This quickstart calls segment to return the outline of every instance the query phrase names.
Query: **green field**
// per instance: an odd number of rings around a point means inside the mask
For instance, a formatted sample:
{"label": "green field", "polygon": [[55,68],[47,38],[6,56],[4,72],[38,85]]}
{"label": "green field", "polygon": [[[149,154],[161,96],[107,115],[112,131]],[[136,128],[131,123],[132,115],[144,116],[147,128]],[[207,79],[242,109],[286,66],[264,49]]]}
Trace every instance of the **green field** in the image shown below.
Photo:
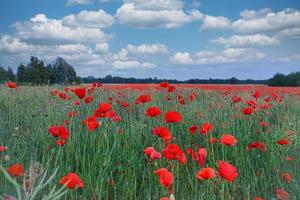
{"label": "green field", "polygon": [[[0,86],[0,146],[6,146],[7,150],[0,152],[0,163],[4,171],[14,163],[21,163],[24,167],[24,175],[10,178],[0,170],[0,195],[4,200],[7,195],[18,199],[17,186],[11,182],[16,181],[20,186],[21,199],[32,199],[31,194],[41,186],[39,182],[43,174],[47,172],[47,179],[57,170],[55,177],[36,194],[35,199],[52,198],[49,194],[53,188],[63,194],[59,199],[159,199],[170,195],[167,188],[161,185],[158,177],[154,174],[154,170],[164,167],[173,173],[173,194],[177,200],[212,199],[252,199],[257,196],[266,199],[277,199],[276,189],[280,188],[289,193],[289,199],[300,199],[300,100],[299,95],[289,94],[282,94],[282,100],[275,99],[268,93],[261,92],[262,96],[256,100],[252,96],[254,91],[234,92],[211,91],[188,88],[181,88],[171,93],[161,90],[150,88],[140,91],[126,89],[112,90],[105,88],[97,88],[89,95],[94,97],[93,103],[85,104],[82,99],[80,106],[74,106],[73,102],[79,98],[71,91],[66,92],[72,99],[64,101],[56,95],[51,95],[52,87],[31,87],[21,86],[16,89],[10,89],[4,86]],[[188,160],[186,164],[181,164],[176,160],[167,160],[164,155],[164,141],[156,135],[151,134],[152,129],[158,126],[166,126],[172,134],[173,138],[170,143],[179,145]],[[109,102],[108,97],[112,97],[111,103],[116,114],[121,117],[121,122],[115,122],[108,118],[96,118],[101,124],[95,131],[89,131],[83,122],[88,116],[92,115],[100,102]],[[199,145],[207,150],[207,156],[205,167],[215,168],[216,177],[208,180],[200,180],[196,178],[197,171],[201,168],[198,163],[193,161],[186,151],[187,147],[197,151]],[[223,160],[230,163],[236,167],[239,175],[234,181],[229,183],[218,174],[218,160]],[[52,126],[62,125],[68,121],[65,125],[70,134],[65,146],[59,146],[55,143],[56,139],[47,130]],[[84,183],[84,187],[70,190],[59,184],[59,180],[70,172],[76,173]],[[219,142],[212,144],[208,139],[214,137],[220,139],[223,134],[230,134],[236,137],[238,143],[234,146],[225,146]],[[189,126],[196,125],[200,127],[204,122],[209,122],[213,125],[213,129],[203,136],[198,132],[193,135],[189,133]],[[165,124],[164,115],[169,110],[178,111],[182,116],[182,122]],[[153,147],[163,155],[160,159],[152,161],[144,153],[144,149],[149,146]],[[245,115],[241,112],[247,100],[254,100],[257,104],[253,114]],[[151,118],[145,115],[146,109],[152,106],[158,106],[161,110],[161,115]],[[143,93],[150,94],[152,101],[147,103],[135,105],[136,98]],[[254,148],[249,152],[246,147],[251,143],[260,141],[266,145],[266,151]],[[259,109],[265,102],[265,97],[270,97],[270,109]],[[240,96],[243,101],[238,103],[231,103],[234,95]],[[286,172],[293,176],[289,183],[281,174]],[[289,145],[280,145],[276,142],[281,139],[287,139]],[[184,105],[179,103],[178,95],[182,95],[185,101]],[[66,116],[71,109],[77,113],[72,117]],[[121,107],[121,102],[129,102],[129,106],[125,108]],[[190,101],[189,96],[193,91],[196,99]],[[267,123],[266,127],[260,126],[262,121]],[[286,157],[293,157],[289,162]],[[56,87],[60,91],[64,90],[60,87]],[[166,100],[166,94],[171,100]]]}

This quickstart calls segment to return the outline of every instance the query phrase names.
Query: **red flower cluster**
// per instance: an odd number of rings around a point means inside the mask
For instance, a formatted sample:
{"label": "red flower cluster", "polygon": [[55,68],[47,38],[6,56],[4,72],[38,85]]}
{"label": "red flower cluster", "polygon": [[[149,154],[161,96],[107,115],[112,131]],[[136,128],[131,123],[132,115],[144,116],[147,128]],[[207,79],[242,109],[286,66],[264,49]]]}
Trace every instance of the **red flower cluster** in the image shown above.
{"label": "red flower cluster", "polygon": [[164,155],[167,160],[171,160],[174,159],[179,161],[181,165],[182,164],[186,164],[187,160],[185,155],[183,151],[180,149],[178,145],[174,144],[171,144],[167,146],[163,151]]}
{"label": "red flower cluster", "polygon": [[48,130],[49,133],[54,137],[60,137],[60,139],[56,141],[56,144],[60,146],[63,146],[68,139],[69,137],[69,132],[65,126],[61,125],[62,126],[51,126]]}

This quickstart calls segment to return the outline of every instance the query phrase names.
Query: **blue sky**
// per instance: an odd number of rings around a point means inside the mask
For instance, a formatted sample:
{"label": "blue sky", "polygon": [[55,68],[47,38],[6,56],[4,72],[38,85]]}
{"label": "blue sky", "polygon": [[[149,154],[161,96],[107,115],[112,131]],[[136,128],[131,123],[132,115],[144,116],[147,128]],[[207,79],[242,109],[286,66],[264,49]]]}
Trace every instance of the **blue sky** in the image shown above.
{"label": "blue sky", "polygon": [[296,0],[205,0],[192,0],[186,1],[174,0],[23,0],[1,0],[0,7],[0,64],[5,67],[9,66],[16,70],[20,62],[27,64],[31,55],[36,56],[51,64],[57,56],[61,56],[74,66],[80,76],[92,75],[96,77],[102,77],[109,74],[127,77],[144,77],[175,78],[181,80],[193,78],[228,78],[232,77],[262,79],[268,78],[279,72],[286,74],[291,72],[300,70],[300,2]]}

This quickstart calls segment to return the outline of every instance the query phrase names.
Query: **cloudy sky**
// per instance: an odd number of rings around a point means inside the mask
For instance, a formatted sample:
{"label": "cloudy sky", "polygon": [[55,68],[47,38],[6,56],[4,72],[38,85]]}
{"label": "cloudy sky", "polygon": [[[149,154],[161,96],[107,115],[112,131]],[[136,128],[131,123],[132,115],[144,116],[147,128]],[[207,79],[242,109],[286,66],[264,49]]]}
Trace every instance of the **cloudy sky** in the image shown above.
{"label": "cloudy sky", "polygon": [[228,78],[232,77],[262,79],[268,78],[277,72],[286,73],[300,70],[300,0],[191,0],[185,1],[177,0],[22,0],[0,0],[0,64],[5,67],[10,66],[15,70],[21,62],[27,64],[31,55],[36,56],[50,63],[59,55],[72,64],[80,76],[92,75],[96,77],[102,77],[109,74],[127,77],[144,77],[175,78],[181,80],[193,78]]}

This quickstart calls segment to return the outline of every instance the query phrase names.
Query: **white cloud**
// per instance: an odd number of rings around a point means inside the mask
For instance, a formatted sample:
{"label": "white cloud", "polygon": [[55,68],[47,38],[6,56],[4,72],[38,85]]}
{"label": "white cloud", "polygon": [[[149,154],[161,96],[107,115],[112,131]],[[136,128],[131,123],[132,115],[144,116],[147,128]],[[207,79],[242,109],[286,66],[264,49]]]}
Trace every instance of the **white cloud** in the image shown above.
{"label": "white cloud", "polygon": [[135,61],[114,61],[112,64],[113,68],[116,69],[124,70],[137,69],[148,69],[154,68],[158,67],[154,64],[146,62],[140,63],[142,62],[137,61],[133,60]]}
{"label": "white cloud", "polygon": [[243,19],[247,20],[259,18],[265,17],[267,14],[272,12],[273,11],[269,8],[264,8],[262,9],[257,11],[253,10],[245,10],[241,11],[240,15]]}
{"label": "white cloud", "polygon": [[109,45],[106,43],[97,43],[95,46],[94,50],[95,52],[103,54],[108,52],[109,50]]}
{"label": "white cloud", "polygon": [[67,5],[71,5],[84,4],[90,4],[94,1],[92,0],[67,0]]}
{"label": "white cloud", "polygon": [[211,42],[218,44],[222,44],[226,46],[227,47],[236,47],[255,46],[262,46],[279,44],[280,42],[278,39],[261,34],[256,34],[254,35],[234,35],[229,38],[220,37],[213,40]]}
{"label": "white cloud", "polygon": [[200,64],[224,64],[229,63],[242,62],[253,59],[260,59],[265,57],[265,54],[258,52],[257,53],[254,49],[242,48],[227,48],[221,51],[200,51],[195,54],[195,63]]}
{"label": "white cloud", "polygon": [[131,60],[138,57],[139,56],[143,55],[143,56],[159,54],[168,52],[168,48],[163,44],[142,44],[137,46],[135,45],[129,44],[124,48],[120,49],[117,53],[113,55],[113,59],[122,61],[126,61]]}
{"label": "white cloud", "polygon": [[188,52],[177,52],[177,53],[173,55],[173,56],[169,59],[173,62],[177,64],[192,64],[193,62],[193,60]]}
{"label": "white cloud", "polygon": [[138,46],[130,44],[126,46],[126,48],[128,52],[135,55],[138,54],[153,54],[166,53],[168,51],[167,47],[163,44],[152,44],[146,45],[148,44],[142,44]]}
{"label": "white cloud", "polygon": [[217,16],[203,15],[201,19],[202,21],[201,30],[211,30],[226,29],[230,28],[230,20],[225,17],[221,16]]}
{"label": "white cloud", "polygon": [[124,3],[131,3],[135,4],[137,9],[144,10],[151,10],[155,11],[160,10],[179,10],[183,8],[183,2],[180,0],[124,0]]}
{"label": "white cloud", "polygon": [[75,66],[92,66],[97,65],[104,64],[105,57],[102,56],[93,51],[92,49],[82,44],[73,44],[51,45],[35,45],[24,42],[17,38],[5,35],[0,38],[0,51],[1,55],[10,55],[11,59],[18,59],[15,61],[19,62],[24,61],[19,58],[27,59],[31,56],[36,56],[48,62],[51,62],[58,56],[62,57]]}
{"label": "white cloud", "polygon": [[16,53],[29,52],[35,50],[34,45],[28,44],[19,40],[18,38],[15,38],[8,35],[5,35],[1,37],[0,44],[0,52],[9,53]]}
{"label": "white cloud", "polygon": [[103,10],[99,9],[101,10],[95,11],[90,11],[84,10],[79,13],[76,15],[72,14],[72,15],[65,16],[62,20],[62,25],[66,26],[77,27],[97,28],[102,28],[111,26],[114,22],[114,17],[109,14],[108,14]]}
{"label": "white cloud", "polygon": [[79,27],[74,27],[64,26],[61,20],[51,19],[47,18],[44,14],[38,14],[32,18],[28,21],[22,22],[16,22],[13,26],[16,30],[16,34],[19,38],[27,40],[53,41],[64,42],[62,41],[71,42],[88,42],[107,41],[111,36],[104,33],[102,30],[94,28],[88,28],[77,26]]}
{"label": "white cloud", "polygon": [[282,38],[300,38],[300,28],[289,28],[291,29],[286,29],[278,32],[276,33],[275,34],[276,37],[281,39]]}
{"label": "white cloud", "polygon": [[245,33],[255,33],[269,31],[276,31],[285,29],[290,28],[299,28],[300,24],[300,13],[298,10],[290,9],[286,9],[276,13],[272,12],[269,12],[269,11],[262,15],[258,15],[257,13],[253,13],[254,17],[249,17],[249,16],[245,18],[245,14],[244,14],[243,18],[236,21],[232,23],[232,27],[236,32]]}
{"label": "white cloud", "polygon": [[296,54],[282,58],[278,59],[278,60],[283,62],[288,61],[300,61],[300,54]]}
{"label": "white cloud", "polygon": [[175,28],[180,27],[187,23],[199,18],[201,14],[199,11],[194,10],[187,14],[182,9],[183,5],[181,1],[173,0],[165,0],[167,1],[159,0],[146,1],[136,0],[128,0],[117,10],[116,17],[122,25],[123,24],[134,27],[145,28]]}

